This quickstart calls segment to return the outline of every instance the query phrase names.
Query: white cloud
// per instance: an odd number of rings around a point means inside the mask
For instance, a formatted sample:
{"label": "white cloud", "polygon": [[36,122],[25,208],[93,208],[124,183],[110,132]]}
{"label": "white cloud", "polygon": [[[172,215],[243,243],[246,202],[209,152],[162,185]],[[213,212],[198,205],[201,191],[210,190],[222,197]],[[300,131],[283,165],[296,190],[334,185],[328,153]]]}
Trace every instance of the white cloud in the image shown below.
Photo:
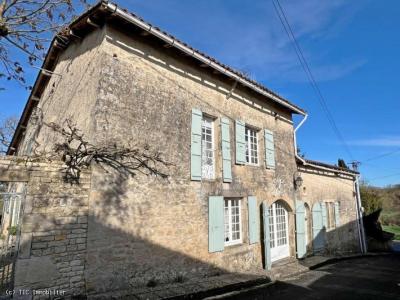
{"label": "white cloud", "polygon": [[[275,12],[271,1],[254,1],[248,2],[231,0],[227,1],[217,0],[205,1],[154,0],[150,1],[131,3],[138,8],[138,14],[142,10],[150,14],[155,25],[164,24],[165,29],[176,35],[195,47],[217,58],[221,61],[238,69],[246,71],[253,78],[260,81],[273,81],[282,80],[294,82],[303,82],[307,80],[289,40]],[[295,34],[303,48],[304,54],[309,63],[317,81],[334,80],[343,77],[364,65],[366,61],[358,57],[345,57],[338,61],[333,61],[329,56],[331,39],[338,35],[353,17],[361,6],[359,2],[355,4],[349,1],[341,0],[332,0],[328,1],[314,0],[301,1],[295,0],[280,0]],[[324,43],[325,53],[314,52],[310,49],[319,43]]]}
{"label": "white cloud", "polygon": [[364,139],[349,141],[348,143],[349,145],[358,146],[366,146],[387,147],[399,147],[400,145],[400,136],[385,136],[383,137],[374,138],[368,139]]}

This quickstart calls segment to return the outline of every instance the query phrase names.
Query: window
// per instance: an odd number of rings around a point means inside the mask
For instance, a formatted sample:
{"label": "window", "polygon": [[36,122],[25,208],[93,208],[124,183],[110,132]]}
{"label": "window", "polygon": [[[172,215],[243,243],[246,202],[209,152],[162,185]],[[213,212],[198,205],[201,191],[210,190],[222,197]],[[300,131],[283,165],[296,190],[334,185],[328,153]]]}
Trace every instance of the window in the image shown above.
{"label": "window", "polygon": [[226,199],[224,206],[224,225],[225,245],[232,245],[237,244],[242,242],[241,227],[241,200],[237,199]]}
{"label": "window", "polygon": [[328,230],[331,229],[335,228],[335,210],[334,203],[330,202],[328,202],[326,203],[327,211],[327,223],[328,227],[327,228]]}
{"label": "window", "polygon": [[275,248],[275,241],[274,224],[274,210],[272,205],[268,208],[269,212],[269,223],[270,241],[270,248]]}
{"label": "window", "polygon": [[214,130],[213,121],[211,118],[203,117],[202,122],[202,178],[209,179],[214,179],[214,167],[215,163],[214,152]]}
{"label": "window", "polygon": [[258,165],[258,148],[257,131],[254,129],[247,127],[245,129],[245,133],[246,153],[246,162],[249,164],[254,165]]}
{"label": "window", "polygon": [[287,213],[285,209],[282,204],[278,203],[273,203],[269,208],[269,218],[270,240],[270,247],[275,249],[275,243],[277,247],[287,244]]}

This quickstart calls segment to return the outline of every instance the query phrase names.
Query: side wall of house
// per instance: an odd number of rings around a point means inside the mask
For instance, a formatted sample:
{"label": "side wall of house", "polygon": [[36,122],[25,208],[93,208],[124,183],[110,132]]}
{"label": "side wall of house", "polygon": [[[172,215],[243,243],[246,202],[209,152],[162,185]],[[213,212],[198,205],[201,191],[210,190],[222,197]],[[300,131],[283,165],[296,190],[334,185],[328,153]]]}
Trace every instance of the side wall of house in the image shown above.
{"label": "side wall of house", "polygon": [[[334,203],[337,202],[339,206],[339,224],[332,227],[328,226],[325,230],[325,248],[324,250],[326,254],[346,254],[360,251],[359,244],[359,235],[357,223],[357,213],[356,200],[354,191],[354,182],[352,177],[343,178],[338,176],[334,171],[323,171],[308,167],[302,167],[299,169],[303,182],[301,189],[300,187],[301,198],[308,206],[311,212],[314,205],[318,203],[324,203],[328,206],[334,207]],[[313,219],[313,215],[309,214],[308,223],[309,221],[309,235],[312,236]],[[327,214],[332,214],[326,218],[328,223],[329,217],[333,218],[332,223],[335,224],[335,212],[331,210],[327,209]],[[312,239],[309,239],[308,251],[312,253]]]}
{"label": "side wall of house", "polygon": [[52,76],[42,95],[40,100],[31,117],[25,132],[24,137],[18,149],[18,155],[30,155],[36,153],[48,153],[52,152],[54,144],[62,139],[61,135],[49,127],[49,124],[53,123],[62,127],[66,128],[66,121],[69,120],[86,135],[87,140],[91,141],[91,135],[87,133],[93,132],[98,82],[101,71],[99,67],[102,56],[102,52],[101,47],[104,36],[104,29],[98,29],[89,34],[82,40],[77,40],[69,45],[61,54]]}

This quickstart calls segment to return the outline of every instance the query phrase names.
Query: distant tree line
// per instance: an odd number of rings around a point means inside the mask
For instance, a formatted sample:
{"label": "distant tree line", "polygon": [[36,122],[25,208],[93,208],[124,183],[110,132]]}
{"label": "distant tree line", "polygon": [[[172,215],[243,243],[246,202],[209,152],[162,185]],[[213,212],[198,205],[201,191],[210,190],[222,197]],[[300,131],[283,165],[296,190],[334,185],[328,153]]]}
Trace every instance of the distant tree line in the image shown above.
{"label": "distant tree line", "polygon": [[368,215],[380,209],[382,209],[380,220],[383,225],[400,225],[400,185],[394,185],[388,186],[384,188],[376,187],[369,185],[364,181],[360,186],[360,190],[362,205],[364,209],[364,213]]}

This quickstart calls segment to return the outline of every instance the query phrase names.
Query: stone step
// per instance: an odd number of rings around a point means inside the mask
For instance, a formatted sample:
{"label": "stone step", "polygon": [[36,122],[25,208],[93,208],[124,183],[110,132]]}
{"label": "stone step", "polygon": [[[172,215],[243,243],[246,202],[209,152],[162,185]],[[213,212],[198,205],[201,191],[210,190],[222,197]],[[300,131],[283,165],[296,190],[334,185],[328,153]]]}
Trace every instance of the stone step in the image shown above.
{"label": "stone step", "polygon": [[272,268],[269,272],[270,274],[271,280],[279,280],[285,278],[289,276],[293,276],[306,271],[308,270],[308,268],[300,264],[298,260],[292,257],[273,263]]}

